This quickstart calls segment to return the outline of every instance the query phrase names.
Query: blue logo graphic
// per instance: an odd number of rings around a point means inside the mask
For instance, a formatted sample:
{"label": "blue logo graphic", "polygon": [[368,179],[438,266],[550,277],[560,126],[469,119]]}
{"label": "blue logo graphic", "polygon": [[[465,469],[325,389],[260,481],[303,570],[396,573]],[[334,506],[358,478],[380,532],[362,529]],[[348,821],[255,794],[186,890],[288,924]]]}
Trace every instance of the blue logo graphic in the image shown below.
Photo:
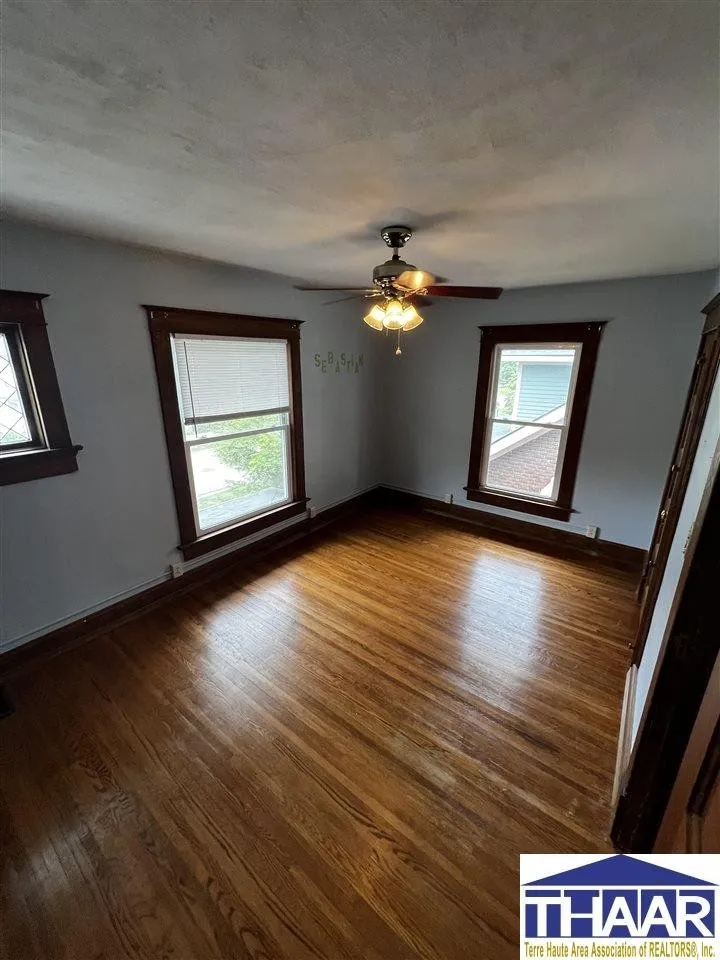
{"label": "blue logo graphic", "polygon": [[716,936],[718,885],[629,856],[617,855],[522,885],[522,902],[525,938],[712,938]]}

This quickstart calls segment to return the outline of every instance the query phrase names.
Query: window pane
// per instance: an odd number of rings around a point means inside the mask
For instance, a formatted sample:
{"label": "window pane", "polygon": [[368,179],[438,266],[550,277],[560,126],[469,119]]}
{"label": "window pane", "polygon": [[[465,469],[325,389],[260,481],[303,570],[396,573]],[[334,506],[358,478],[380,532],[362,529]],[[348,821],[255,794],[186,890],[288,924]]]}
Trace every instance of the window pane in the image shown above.
{"label": "window pane", "polygon": [[272,427],[289,426],[289,413],[281,413],[267,414],[255,417],[247,417],[235,419],[222,420],[199,424],[186,424],[184,428],[185,432],[185,438],[189,440],[205,438],[216,436],[222,436]]}
{"label": "window pane", "polygon": [[18,386],[17,375],[13,365],[8,339],[5,332],[0,332],[0,445],[11,445],[28,442],[32,439],[29,421]]}
{"label": "window pane", "polygon": [[534,426],[510,427],[504,423],[493,423],[484,486],[491,489],[510,491],[534,497],[552,499],[554,482],[558,466],[558,454],[563,431],[555,428]]}
{"label": "window pane", "polygon": [[227,524],[285,501],[289,499],[289,473],[287,459],[287,431],[278,431],[194,445],[189,448],[200,530],[205,530]]}
{"label": "window pane", "polygon": [[493,405],[494,418],[535,422],[566,423],[566,405],[571,387],[573,366],[580,347],[574,344],[559,344],[555,346],[529,346],[498,346],[495,357],[497,375],[495,380],[496,388],[495,401]]}

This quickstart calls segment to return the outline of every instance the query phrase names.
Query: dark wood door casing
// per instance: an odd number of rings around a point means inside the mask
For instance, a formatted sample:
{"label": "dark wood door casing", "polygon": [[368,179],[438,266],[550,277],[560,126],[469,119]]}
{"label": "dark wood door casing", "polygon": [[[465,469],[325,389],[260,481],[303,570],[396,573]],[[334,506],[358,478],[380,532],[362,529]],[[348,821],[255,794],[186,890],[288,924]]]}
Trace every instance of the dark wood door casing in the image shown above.
{"label": "dark wood door casing", "polygon": [[640,619],[633,650],[633,663],[638,664],[642,657],[654,609],[683,502],[713,388],[720,365],[720,294],[705,309],[706,319],[685,407],[646,562],[638,589],[638,597],[641,603]]}
{"label": "dark wood door casing", "polygon": [[648,705],[638,736],[634,758],[624,793],[618,804],[611,835],[614,843],[621,850],[640,853],[653,849],[692,731],[720,649],[720,635],[717,629],[717,586],[720,581],[720,560],[717,549],[720,538],[720,474],[716,474],[692,557],[657,675],[650,692]]}

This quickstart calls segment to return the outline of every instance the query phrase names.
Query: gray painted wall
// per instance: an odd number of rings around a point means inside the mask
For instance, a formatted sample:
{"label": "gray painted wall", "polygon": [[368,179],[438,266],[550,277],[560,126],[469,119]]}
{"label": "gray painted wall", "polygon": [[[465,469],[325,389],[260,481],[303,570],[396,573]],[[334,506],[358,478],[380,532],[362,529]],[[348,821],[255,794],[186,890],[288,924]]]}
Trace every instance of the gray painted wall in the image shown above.
{"label": "gray painted wall", "polygon": [[716,295],[720,294],[720,267],[712,276],[712,282],[710,296],[708,299],[712,299]]}
{"label": "gray painted wall", "polygon": [[[645,548],[650,538],[695,358],[703,318],[701,314],[716,278],[715,272],[507,291],[498,302],[437,302],[425,312],[426,323],[406,337],[401,358],[395,358],[388,342],[383,360],[386,382],[382,482],[439,499],[451,493],[457,502],[468,505],[463,489],[466,484],[479,350],[478,325],[609,320],[601,344],[579,468],[574,505],[578,511],[569,524],[532,517],[526,519],[576,531],[598,525],[601,538]],[[482,507],[492,512],[523,517],[504,510]]]}
{"label": "gray painted wall", "polygon": [[[19,224],[7,224],[4,230],[2,287],[51,294],[45,303],[49,334],[73,442],[83,444],[78,473],[0,488],[0,646],[9,646],[163,578],[177,555],[178,531],[146,317],[139,304],[147,303],[303,319],[302,362],[307,492],[320,509],[377,483],[373,404],[381,392],[376,388],[378,339],[358,319],[357,305],[321,306],[327,295],[300,294],[281,280],[256,273],[63,234]],[[365,353],[365,364],[359,374],[320,373],[313,356],[330,350]]]}

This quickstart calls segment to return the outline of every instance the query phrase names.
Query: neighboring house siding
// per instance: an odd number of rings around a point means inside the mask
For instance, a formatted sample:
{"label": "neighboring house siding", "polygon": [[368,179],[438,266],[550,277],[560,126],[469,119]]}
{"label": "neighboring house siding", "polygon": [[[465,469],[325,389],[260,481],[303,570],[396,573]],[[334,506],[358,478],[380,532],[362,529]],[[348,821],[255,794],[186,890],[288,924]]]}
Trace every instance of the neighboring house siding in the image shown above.
{"label": "neighboring house siding", "polygon": [[565,402],[571,374],[572,365],[563,363],[525,363],[521,365],[517,419],[532,421],[547,414]]}
{"label": "neighboring house siding", "polygon": [[561,431],[556,430],[542,431],[521,445],[502,454],[491,460],[488,473],[488,485],[520,490],[528,493],[539,494],[553,479]]}

